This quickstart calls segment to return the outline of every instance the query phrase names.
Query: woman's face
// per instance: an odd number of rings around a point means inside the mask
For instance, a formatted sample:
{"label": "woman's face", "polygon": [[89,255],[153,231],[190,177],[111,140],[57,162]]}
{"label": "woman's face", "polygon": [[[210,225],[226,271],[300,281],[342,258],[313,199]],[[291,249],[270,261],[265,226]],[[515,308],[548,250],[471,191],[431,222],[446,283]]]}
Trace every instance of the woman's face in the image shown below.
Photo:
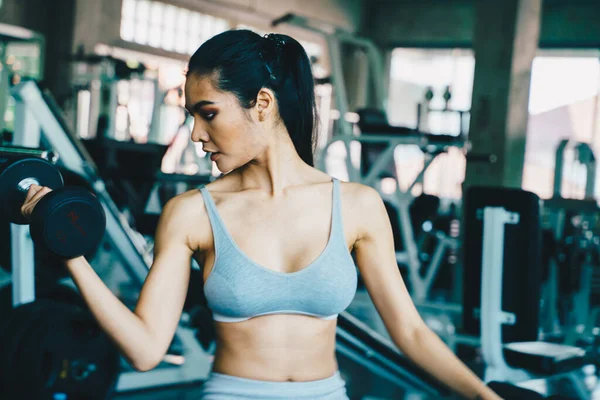
{"label": "woman's face", "polygon": [[252,160],[266,148],[266,141],[258,120],[257,106],[247,110],[241,106],[236,96],[231,93],[219,91],[214,87],[210,78],[205,76],[198,76],[193,74],[187,77],[185,86],[186,108],[194,117],[194,125],[191,136],[192,142],[203,143],[203,151],[212,153],[211,160],[216,162],[218,169],[225,173],[241,167]]}

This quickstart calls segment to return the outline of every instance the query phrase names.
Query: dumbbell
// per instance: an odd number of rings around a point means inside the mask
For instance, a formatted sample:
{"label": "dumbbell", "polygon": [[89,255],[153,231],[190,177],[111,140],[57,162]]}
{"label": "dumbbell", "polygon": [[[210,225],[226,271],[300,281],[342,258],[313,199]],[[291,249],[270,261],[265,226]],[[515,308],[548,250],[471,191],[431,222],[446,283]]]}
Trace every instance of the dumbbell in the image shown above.
{"label": "dumbbell", "polygon": [[[64,187],[62,175],[54,165],[42,156],[42,151],[34,149],[0,147],[0,210],[10,222],[21,225],[29,224],[32,239],[36,245],[43,247],[59,257],[67,259],[75,258],[88,253],[98,247],[104,235],[106,219],[103,207],[95,195],[85,189],[77,187]],[[21,208],[32,183],[53,189],[37,203],[29,221],[22,215]]]}

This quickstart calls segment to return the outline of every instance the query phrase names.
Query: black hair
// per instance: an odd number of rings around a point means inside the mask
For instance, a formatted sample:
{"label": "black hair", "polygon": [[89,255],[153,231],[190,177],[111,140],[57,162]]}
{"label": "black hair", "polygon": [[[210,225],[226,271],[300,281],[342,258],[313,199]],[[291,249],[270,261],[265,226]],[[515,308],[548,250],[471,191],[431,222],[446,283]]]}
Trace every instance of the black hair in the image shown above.
{"label": "black hair", "polygon": [[234,93],[243,108],[249,109],[255,105],[258,93],[261,88],[269,88],[274,92],[279,108],[280,116],[300,157],[309,165],[314,166],[313,154],[317,136],[317,113],[314,89],[314,80],[309,59],[302,45],[290,36],[279,34],[270,34],[263,37],[249,30],[229,30],[215,36],[202,44],[189,61],[187,75],[209,76],[214,77],[213,83],[218,90]]}

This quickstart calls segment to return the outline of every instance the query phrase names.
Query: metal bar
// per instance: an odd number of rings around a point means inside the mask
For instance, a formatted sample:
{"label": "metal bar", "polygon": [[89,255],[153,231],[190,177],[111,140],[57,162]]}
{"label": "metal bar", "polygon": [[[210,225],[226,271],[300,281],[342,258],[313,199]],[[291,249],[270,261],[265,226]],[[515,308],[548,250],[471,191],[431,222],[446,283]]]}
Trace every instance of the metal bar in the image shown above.
{"label": "metal bar", "polygon": [[[5,116],[8,105],[9,97],[9,89],[10,85],[9,80],[9,69],[4,63],[5,53],[4,55],[5,48],[5,44],[0,43],[0,133],[5,130]],[[3,140],[0,136],[0,142]]]}
{"label": "metal bar", "polygon": [[334,92],[336,107],[340,113],[338,122],[338,126],[342,135],[347,136],[353,136],[352,131],[352,127],[345,117],[348,111],[347,94],[344,78],[343,69],[341,65],[341,53],[340,44],[335,37],[329,36],[325,36],[329,48],[331,68],[331,80]]}
{"label": "metal bar", "polygon": [[[11,256],[12,278],[13,291],[12,296],[12,302],[15,307],[19,305],[31,302],[35,300],[35,262],[33,242],[30,235],[29,227],[25,225],[17,225],[11,224]],[[15,106],[15,130],[12,143],[21,148],[39,148],[41,135],[40,126],[33,116],[31,112],[25,104],[17,99]]]}
{"label": "metal bar", "polygon": [[483,237],[480,320],[481,324],[481,344],[483,357],[487,366],[486,371],[486,378],[496,379],[501,377],[504,372],[510,370],[504,359],[502,343],[502,325],[505,320],[505,314],[502,310],[502,295],[504,238],[505,224],[512,223],[518,223],[519,214],[508,212],[503,207],[486,207],[483,211]]}
{"label": "metal bar", "polygon": [[562,197],[562,186],[564,167],[564,153],[566,148],[569,143],[569,139],[565,139],[560,142],[557,148],[555,155],[555,166],[553,188],[553,197]]}
{"label": "metal bar", "polygon": [[424,289],[428,294],[430,289],[437,272],[438,272],[443,260],[443,256],[445,255],[446,251],[447,244],[444,240],[439,240],[437,245],[433,256],[431,259],[426,275],[423,280]]}
{"label": "metal bar", "polygon": [[425,173],[436,157],[436,155],[433,156],[425,159],[424,166],[423,168],[417,176],[413,181],[409,187],[406,192],[410,193],[416,184],[422,181],[424,177]]}
{"label": "metal bar", "polygon": [[396,346],[347,312],[341,312],[338,320],[336,348],[341,349],[345,345],[351,349],[356,361],[366,366],[373,372],[377,366],[377,374],[390,377],[392,381],[397,382],[401,387],[414,389],[441,397],[449,393],[448,389],[443,384],[436,380],[429,374],[414,364],[399,351]]}
{"label": "metal bar", "polygon": [[412,223],[409,210],[410,202],[405,194],[401,193],[398,188],[396,192],[397,196],[394,203],[398,210],[399,226],[405,251],[408,260],[407,264],[409,271],[409,277],[413,291],[412,296],[418,301],[423,301],[427,298],[427,293],[423,285],[423,281],[420,276],[421,263],[419,257],[419,250],[416,245]]}
{"label": "metal bar", "polygon": [[352,162],[351,145],[351,141],[344,141],[345,150],[346,150],[345,162],[348,173],[349,178],[351,182],[361,182],[362,178],[360,170],[355,167]]}
{"label": "metal bar", "polygon": [[13,156],[20,157],[25,157],[42,158],[48,160],[51,153],[44,149],[31,148],[25,147],[16,147],[18,146],[10,147],[4,147],[0,146],[0,155],[9,157]]}
{"label": "metal bar", "polygon": [[11,224],[11,255],[12,277],[12,303],[14,307],[31,302],[35,300],[35,284],[34,249],[28,226]]}
{"label": "metal bar", "polygon": [[384,152],[378,156],[376,162],[372,166],[366,177],[364,178],[362,183],[368,186],[374,187],[375,182],[379,175],[387,166],[391,161],[394,161],[395,146],[388,145]]}

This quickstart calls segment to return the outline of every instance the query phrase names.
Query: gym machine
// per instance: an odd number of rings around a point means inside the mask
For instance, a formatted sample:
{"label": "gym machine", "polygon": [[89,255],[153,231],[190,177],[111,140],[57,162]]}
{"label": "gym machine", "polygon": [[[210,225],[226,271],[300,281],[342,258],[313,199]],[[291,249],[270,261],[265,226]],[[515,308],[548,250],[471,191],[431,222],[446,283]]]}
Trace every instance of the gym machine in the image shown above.
{"label": "gym machine", "polygon": [[[158,80],[152,71],[147,71],[145,65],[130,66],[124,61],[107,56],[85,55],[80,51],[72,58],[73,72],[72,80],[73,90],[73,99],[69,108],[69,121],[77,136],[84,139],[104,138],[123,141],[160,142],[161,125],[160,120],[160,107],[164,95],[159,88]],[[135,113],[137,121],[130,121],[129,108],[132,102],[139,108]],[[140,134],[146,129],[145,135]],[[146,124],[141,123],[145,119]]]}
{"label": "gym machine", "polygon": [[553,193],[553,197],[544,201],[545,264],[545,278],[543,302],[543,327],[548,336],[564,337],[566,344],[574,344],[581,340],[585,341],[594,336],[593,332],[598,324],[598,316],[600,312],[598,305],[598,295],[600,291],[596,284],[600,270],[600,208],[595,198],[596,188],[596,162],[594,152],[588,144],[565,139],[557,146]]}
{"label": "gym machine", "polygon": [[578,347],[539,341],[539,321],[541,285],[541,261],[542,245],[540,200],[535,194],[516,189],[483,187],[471,187],[465,195],[464,266],[464,299],[463,319],[464,327],[469,333],[481,336],[481,345],[485,370],[485,381],[507,381],[523,387],[536,387],[534,380],[545,380],[544,395],[565,393],[547,393],[553,391],[553,382],[566,381],[570,382],[569,395],[576,394],[578,399],[590,399],[591,389],[585,383],[589,363],[584,350]]}
{"label": "gym machine", "polygon": [[[569,190],[564,183],[570,175],[571,181],[585,175],[585,183],[583,188],[583,199],[590,200],[596,198],[596,160],[593,149],[586,143],[566,139],[561,141],[558,146],[556,152],[554,181],[553,186],[553,197],[556,198],[574,197],[570,194],[564,192]],[[565,170],[565,165],[569,166],[573,169],[580,167],[579,169],[585,169],[585,173],[573,174],[568,174]],[[573,157],[566,157],[568,153]],[[572,175],[579,175],[574,177]]]}

